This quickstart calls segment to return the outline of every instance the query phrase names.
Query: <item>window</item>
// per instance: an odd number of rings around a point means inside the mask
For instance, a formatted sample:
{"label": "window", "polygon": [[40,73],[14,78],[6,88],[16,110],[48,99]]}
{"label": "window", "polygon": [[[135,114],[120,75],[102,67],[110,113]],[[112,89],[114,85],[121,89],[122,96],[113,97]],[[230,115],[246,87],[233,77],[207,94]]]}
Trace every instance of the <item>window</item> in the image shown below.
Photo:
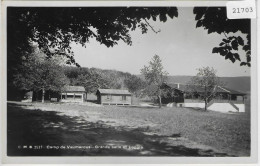
{"label": "window", "polygon": [[106,97],[107,100],[112,100],[112,95],[107,95],[107,99]]}
{"label": "window", "polygon": [[125,101],[126,100],[126,96],[122,96],[122,100]]}
{"label": "window", "polygon": [[75,99],[81,99],[83,97],[80,95],[75,95]]}
{"label": "window", "polygon": [[74,98],[74,95],[67,95],[67,98]]}

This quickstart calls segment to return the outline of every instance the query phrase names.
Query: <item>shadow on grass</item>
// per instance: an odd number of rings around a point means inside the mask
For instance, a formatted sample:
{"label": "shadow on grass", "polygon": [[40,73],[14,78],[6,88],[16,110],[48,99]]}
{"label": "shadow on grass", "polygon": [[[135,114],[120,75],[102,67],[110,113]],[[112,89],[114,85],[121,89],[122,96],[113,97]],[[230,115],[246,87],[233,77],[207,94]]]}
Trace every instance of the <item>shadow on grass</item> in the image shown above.
{"label": "shadow on grass", "polygon": [[[92,123],[81,117],[74,117],[62,115],[54,111],[31,110],[23,108],[21,105],[8,103],[7,118],[7,155],[10,156],[225,156],[227,154],[215,153],[211,150],[192,149],[184,146],[171,146],[164,142],[161,142],[159,137],[155,135],[145,135],[142,128],[127,130],[122,127],[117,128],[106,125],[104,122],[100,121],[96,123]],[[180,137],[179,133],[171,136],[172,137]]]}

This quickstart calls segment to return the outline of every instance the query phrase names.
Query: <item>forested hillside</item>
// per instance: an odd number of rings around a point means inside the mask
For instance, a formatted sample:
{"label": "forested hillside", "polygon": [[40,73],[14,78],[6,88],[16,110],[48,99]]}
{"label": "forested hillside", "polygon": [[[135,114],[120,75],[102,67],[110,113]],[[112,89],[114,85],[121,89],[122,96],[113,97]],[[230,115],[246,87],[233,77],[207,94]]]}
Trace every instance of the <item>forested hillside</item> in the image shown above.
{"label": "forested hillside", "polygon": [[104,70],[96,68],[89,68],[83,67],[79,68],[77,67],[65,66],[64,69],[65,75],[68,77],[70,86],[71,85],[84,86],[87,92],[90,93],[97,92],[95,91],[99,88],[124,89],[128,89],[131,92],[136,94],[145,86],[145,82],[140,78],[135,75],[130,74],[130,73],[113,70]]}
{"label": "forested hillside", "polygon": [[[70,85],[77,85],[84,86],[87,92],[95,92],[99,88],[127,89],[128,89],[133,93],[137,93],[146,86],[143,76],[139,75],[135,75],[125,72],[114,70],[104,70],[96,68],[88,68],[84,67],[78,68],[79,67],[66,66],[64,72],[65,70],[65,74],[69,79]],[[251,81],[250,77],[220,77],[221,80],[225,85],[228,88],[239,91],[249,93],[250,91],[250,87]],[[191,80],[192,76],[168,76],[167,83],[178,83],[185,84]]]}

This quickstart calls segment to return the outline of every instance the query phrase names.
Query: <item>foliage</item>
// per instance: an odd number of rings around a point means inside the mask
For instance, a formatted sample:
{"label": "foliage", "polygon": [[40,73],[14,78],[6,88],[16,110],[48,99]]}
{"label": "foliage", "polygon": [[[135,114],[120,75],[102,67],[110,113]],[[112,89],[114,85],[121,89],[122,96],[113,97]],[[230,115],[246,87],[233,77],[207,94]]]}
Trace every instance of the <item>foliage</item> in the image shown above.
{"label": "foliage", "polygon": [[74,60],[70,45],[73,41],[84,46],[86,45],[90,38],[94,38],[99,42],[109,47],[116,45],[121,40],[130,45],[132,44],[131,37],[128,31],[138,28],[142,29],[142,33],[147,33],[149,25],[147,21],[151,19],[155,21],[159,18],[159,21],[166,22],[168,18],[173,18],[178,16],[178,12],[176,7],[151,7],[147,8],[143,7],[53,7],[49,8],[41,7],[9,7],[7,10],[8,36],[9,56],[21,56],[16,54],[14,54],[22,51],[26,52],[30,47],[30,43],[34,42],[39,45],[39,48],[49,57],[55,54],[63,55],[68,58],[67,64],[74,64],[78,65]]}
{"label": "foliage", "polygon": [[72,66],[65,66],[63,67],[65,75],[67,76],[69,80],[69,84],[72,85],[77,85],[79,81],[77,80],[80,75],[84,76],[89,73],[89,69],[84,67],[80,67],[80,68]]}
{"label": "foliage", "polygon": [[[92,37],[101,44],[111,47],[116,46],[120,40],[129,45],[133,44],[129,32],[138,29],[145,33],[150,29],[155,31],[148,21],[149,20],[166,22],[170,18],[178,17],[178,11],[176,7],[65,7],[54,7],[50,8],[40,7],[7,7],[7,57],[8,89],[13,88],[14,82],[21,87],[25,88],[25,86],[32,87],[29,82],[23,85],[23,79],[28,79],[29,75],[25,70],[29,70],[26,62],[34,52],[31,44],[36,44],[43,53],[47,55],[47,59],[51,59],[52,55],[57,55],[66,57],[66,63],[79,65],[75,62],[71,49],[70,44],[74,42],[83,46],[87,44]],[[232,20],[226,19],[226,12],[225,8],[217,7],[195,7],[194,12],[197,23],[196,27],[204,27],[210,33],[214,32],[226,35],[219,47],[213,48],[213,53],[218,53],[233,62],[237,61],[241,61],[241,65],[245,65],[250,66],[251,57],[250,28],[250,19],[244,19]],[[120,77],[114,73],[94,72],[83,69],[81,74],[77,74],[72,72],[70,76],[66,74],[70,79],[70,84],[74,85],[81,84],[76,78],[80,75],[79,80],[88,79],[90,84],[100,83],[93,89],[94,85],[88,88],[89,91],[94,91],[95,88],[100,87],[121,88],[127,86],[133,88]],[[236,51],[240,45],[246,52],[246,62]],[[240,36],[232,36],[231,33],[235,33],[239,31],[247,35],[247,42]],[[93,80],[89,80],[93,75]],[[23,75],[20,71],[24,71]],[[20,77],[20,81],[16,78]]]}
{"label": "foliage", "polygon": [[216,74],[216,70],[212,68],[208,67],[202,67],[204,68],[199,68],[198,71],[197,75],[193,77],[187,86],[187,91],[192,95],[199,96],[205,103],[205,110],[207,110],[207,105],[212,98],[214,98],[217,93],[217,89],[216,91],[217,86],[223,85],[222,84],[219,78]]}
{"label": "foliage", "polygon": [[149,63],[149,66],[143,66],[145,67],[141,69],[141,73],[145,76],[145,81],[146,79],[148,86],[146,87],[150,90],[147,91],[147,90],[144,92],[149,92],[148,95],[150,96],[154,96],[158,97],[159,101],[159,105],[161,108],[161,98],[163,94],[163,92],[161,88],[162,84],[166,82],[168,73],[165,71],[164,70],[161,59],[160,58],[158,55],[154,55],[152,59]]}
{"label": "foliage", "polygon": [[104,70],[93,68],[94,71],[99,73],[103,79],[107,81],[108,83],[108,88],[115,89],[122,89],[120,88],[124,87],[124,81],[123,83],[124,77],[124,73],[119,71],[113,70]]}
{"label": "foliage", "polygon": [[46,90],[50,90],[58,92],[62,91],[63,87],[68,83],[66,76],[64,74],[62,67],[57,60],[51,59],[45,59],[45,55],[40,52],[39,50],[35,50],[34,55],[31,55],[27,57],[24,57],[24,61],[22,65],[21,65],[16,68],[20,70],[19,71],[18,73],[14,75],[14,78],[13,85],[18,88],[22,90],[30,90],[37,91],[42,90],[43,92],[43,96]]}
{"label": "foliage", "polygon": [[134,75],[129,75],[124,81],[125,86],[126,86],[129,91],[137,96],[139,96],[141,94],[141,90],[145,88],[146,86],[146,82],[144,81],[140,78]]}
{"label": "foliage", "polygon": [[103,78],[101,73],[99,73],[94,70],[90,70],[90,72],[86,75],[79,75],[78,80],[77,78],[78,85],[81,85],[85,87],[86,92],[91,93],[93,93],[97,91],[97,89],[102,88],[109,88],[109,81]]}
{"label": "foliage", "polygon": [[[83,46],[87,44],[91,38],[96,39],[96,41],[109,47],[116,45],[120,41],[122,41],[129,45],[132,45],[131,37],[129,32],[137,29],[141,29],[142,33],[146,33],[149,27],[153,30],[152,26],[147,21],[151,19],[155,21],[159,19],[160,21],[165,22],[170,18],[178,17],[178,12],[176,7],[92,7],[7,7],[7,14],[7,71],[8,91],[13,89],[14,76],[20,73],[18,66],[22,66],[25,62],[22,57],[33,54],[32,44],[36,44],[47,57],[50,58],[54,55],[58,55],[66,58],[66,63],[78,66],[80,65],[74,61],[74,54],[71,50],[70,44],[74,42]],[[119,88],[120,84],[115,84],[111,86]],[[73,82],[72,84],[77,84]]]}
{"label": "foliage", "polygon": [[[213,47],[212,53],[218,53],[226,59],[230,59],[233,63],[236,61],[240,61],[240,66],[246,65],[250,67],[251,65],[251,48],[250,25],[250,19],[227,19],[226,7],[195,7],[193,11],[195,15],[195,19],[197,22],[196,27],[204,27],[204,29],[208,30],[208,34],[216,32],[216,33],[225,35],[218,47]],[[243,57],[236,52],[240,45],[246,53],[245,62]],[[240,32],[247,35],[247,42],[240,36],[235,36],[231,33],[235,33]]]}
{"label": "foliage", "polygon": [[[137,87],[142,84],[138,82],[141,82],[144,84],[144,81],[136,76],[129,73],[113,70],[104,70],[96,68],[90,68],[82,67],[78,68],[76,67],[66,66],[65,68],[64,66],[65,74],[68,78],[70,80],[70,84],[73,85],[84,86],[85,88],[88,93],[95,93],[97,89],[102,88],[120,89],[125,88],[129,89],[133,93],[137,94],[139,89],[143,86]],[[134,81],[138,81],[136,82],[132,82]],[[134,85],[136,83],[138,84]]]}

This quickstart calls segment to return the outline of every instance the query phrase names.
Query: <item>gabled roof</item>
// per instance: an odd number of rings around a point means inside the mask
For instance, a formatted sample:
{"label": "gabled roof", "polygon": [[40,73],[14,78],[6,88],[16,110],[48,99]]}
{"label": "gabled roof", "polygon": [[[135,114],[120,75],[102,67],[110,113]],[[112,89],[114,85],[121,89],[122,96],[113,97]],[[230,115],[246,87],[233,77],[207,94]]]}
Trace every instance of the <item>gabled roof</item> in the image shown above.
{"label": "gabled roof", "polygon": [[220,87],[226,90],[227,92],[228,90],[230,94],[239,95],[246,95],[246,93],[241,92],[234,90],[224,87]]}
{"label": "gabled roof", "polygon": [[[186,85],[182,84],[170,83],[169,84],[163,83],[167,86],[168,86],[173,89],[177,89],[184,92],[186,89]],[[178,86],[179,86],[179,87],[178,88]]]}
{"label": "gabled roof", "polygon": [[82,86],[66,86],[64,91],[67,92],[85,92],[85,88]]}
{"label": "gabled roof", "polygon": [[128,90],[114,89],[99,89],[97,90],[101,93],[99,94],[110,94],[125,95],[131,95],[131,94]]}
{"label": "gabled roof", "polygon": [[[235,95],[246,95],[246,93],[241,92],[234,90],[224,87],[219,86],[216,88],[217,92],[227,93]],[[181,84],[177,85],[179,84],[174,84],[175,83],[171,84],[165,84],[168,86],[172,88],[172,89],[176,89],[181,91],[183,92],[187,92],[190,90],[187,87],[187,85]],[[197,92],[204,92],[204,88],[199,86],[194,85],[195,88]]]}

